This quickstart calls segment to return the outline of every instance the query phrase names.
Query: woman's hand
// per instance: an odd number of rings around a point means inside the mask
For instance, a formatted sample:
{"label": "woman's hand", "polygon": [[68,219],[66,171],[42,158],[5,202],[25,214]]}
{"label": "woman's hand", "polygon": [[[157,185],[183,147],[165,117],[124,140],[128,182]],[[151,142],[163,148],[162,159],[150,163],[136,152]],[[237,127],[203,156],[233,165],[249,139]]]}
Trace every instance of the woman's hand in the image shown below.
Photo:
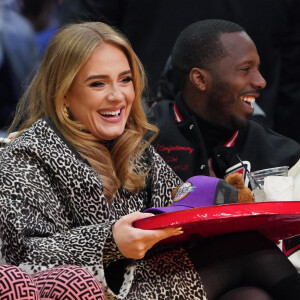
{"label": "woman's hand", "polygon": [[143,258],[148,250],[154,246],[159,241],[172,236],[178,235],[184,232],[179,228],[169,228],[153,230],[144,230],[132,227],[132,223],[136,220],[152,216],[154,215],[149,213],[134,212],[123,217],[116,222],[113,226],[112,230],[114,239],[119,250],[126,258],[139,259]]}

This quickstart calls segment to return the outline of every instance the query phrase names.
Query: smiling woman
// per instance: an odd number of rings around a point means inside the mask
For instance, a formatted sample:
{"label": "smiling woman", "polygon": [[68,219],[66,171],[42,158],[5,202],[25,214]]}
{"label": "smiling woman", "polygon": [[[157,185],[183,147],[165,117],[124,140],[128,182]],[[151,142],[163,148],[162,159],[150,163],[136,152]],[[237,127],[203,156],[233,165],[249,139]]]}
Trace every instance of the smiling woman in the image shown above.
{"label": "smiling woman", "polygon": [[[31,273],[62,265],[75,265],[87,268],[101,283],[110,298],[125,299],[140,299],[152,293],[153,287],[141,296],[138,281],[132,284],[135,270],[143,272],[138,276],[142,282],[156,286],[157,277],[150,280],[147,274],[153,267],[150,260],[147,267],[133,259],[142,258],[151,247],[161,239],[182,233],[178,229],[170,228],[157,231],[140,231],[131,225],[135,220],[150,216],[140,212],[147,206],[167,206],[171,200],[171,192],[181,181],[155,152],[150,143],[157,131],[156,127],[149,124],[142,109],[141,96],[145,83],[144,69],[126,38],[104,23],[97,22],[70,25],[60,29],[48,46],[36,75],[19,103],[17,112],[11,127],[19,130],[11,142],[0,151],[0,227],[3,257],[7,263],[14,264]],[[192,294],[204,295],[200,280],[196,290],[189,286]],[[172,288],[171,280],[164,288],[168,290]],[[184,273],[189,271],[191,265],[187,262]],[[180,248],[172,260],[181,256]],[[183,270],[179,263],[174,269]],[[73,299],[82,299],[77,293]]]}
{"label": "smiling woman", "polygon": [[[137,192],[144,184],[145,173],[141,170],[138,175],[132,171],[133,167],[128,167],[132,162],[132,158],[139,155],[147,145],[140,143],[146,131],[150,130],[155,133],[158,129],[147,123],[141,104],[141,96],[145,83],[145,77],[143,67],[125,37],[117,33],[110,27],[102,23],[86,23],[70,26],[58,32],[50,44],[35,78],[19,103],[17,113],[11,128],[15,127],[21,120],[25,120],[19,129],[20,133],[41,118],[48,116],[57,128],[82,157],[86,159],[99,175],[103,183],[104,193],[110,203],[117,189],[122,185],[132,192]],[[106,146],[106,141],[114,140],[112,149],[108,150]],[[26,111],[28,118],[23,116]]]}
{"label": "smiling woman", "polygon": [[111,140],[120,136],[123,132],[135,97],[135,93],[132,78],[132,73],[126,56],[122,50],[118,47],[108,43],[103,43],[96,48],[89,59],[77,74],[70,88],[65,97],[65,105],[70,111],[73,118],[83,124],[88,131],[100,140]]}

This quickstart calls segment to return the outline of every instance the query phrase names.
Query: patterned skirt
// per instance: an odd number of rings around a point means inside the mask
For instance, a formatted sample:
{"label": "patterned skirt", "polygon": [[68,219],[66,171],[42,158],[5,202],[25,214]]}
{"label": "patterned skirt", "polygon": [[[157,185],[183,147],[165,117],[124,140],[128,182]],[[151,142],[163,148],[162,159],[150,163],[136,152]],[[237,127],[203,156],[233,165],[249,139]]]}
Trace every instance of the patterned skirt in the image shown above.
{"label": "patterned skirt", "polygon": [[0,299],[15,300],[23,299],[32,300],[50,300],[54,299],[67,300],[76,300],[80,299],[87,300],[104,300],[105,298],[101,285],[88,270],[77,266],[64,266],[56,267],[30,275],[20,269],[16,266],[8,265],[0,265]]}

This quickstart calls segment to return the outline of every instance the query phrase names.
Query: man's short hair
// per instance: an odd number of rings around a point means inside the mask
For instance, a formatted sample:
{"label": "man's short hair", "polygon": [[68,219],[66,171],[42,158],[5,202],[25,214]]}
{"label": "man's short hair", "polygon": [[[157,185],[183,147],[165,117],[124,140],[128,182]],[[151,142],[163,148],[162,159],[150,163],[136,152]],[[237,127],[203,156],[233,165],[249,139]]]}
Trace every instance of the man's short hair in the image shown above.
{"label": "man's short hair", "polygon": [[195,67],[206,69],[209,69],[209,67],[213,62],[217,61],[226,55],[225,50],[220,40],[220,35],[226,33],[241,32],[246,30],[238,24],[229,21],[217,19],[208,19],[193,23],[187,27],[179,34],[172,51],[172,67],[175,73],[176,81],[182,88],[190,71]]}

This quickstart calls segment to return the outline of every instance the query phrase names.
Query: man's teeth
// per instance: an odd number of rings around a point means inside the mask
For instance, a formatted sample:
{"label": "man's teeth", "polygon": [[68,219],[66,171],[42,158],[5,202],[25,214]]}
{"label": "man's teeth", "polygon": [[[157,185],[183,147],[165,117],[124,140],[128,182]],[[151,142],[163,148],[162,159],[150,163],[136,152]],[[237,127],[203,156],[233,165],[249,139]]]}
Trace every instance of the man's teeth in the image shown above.
{"label": "man's teeth", "polygon": [[120,109],[116,111],[103,111],[99,114],[106,116],[119,116],[121,111]]}
{"label": "man's teeth", "polygon": [[255,98],[253,97],[241,97],[242,101],[247,102],[253,104],[255,102]]}

